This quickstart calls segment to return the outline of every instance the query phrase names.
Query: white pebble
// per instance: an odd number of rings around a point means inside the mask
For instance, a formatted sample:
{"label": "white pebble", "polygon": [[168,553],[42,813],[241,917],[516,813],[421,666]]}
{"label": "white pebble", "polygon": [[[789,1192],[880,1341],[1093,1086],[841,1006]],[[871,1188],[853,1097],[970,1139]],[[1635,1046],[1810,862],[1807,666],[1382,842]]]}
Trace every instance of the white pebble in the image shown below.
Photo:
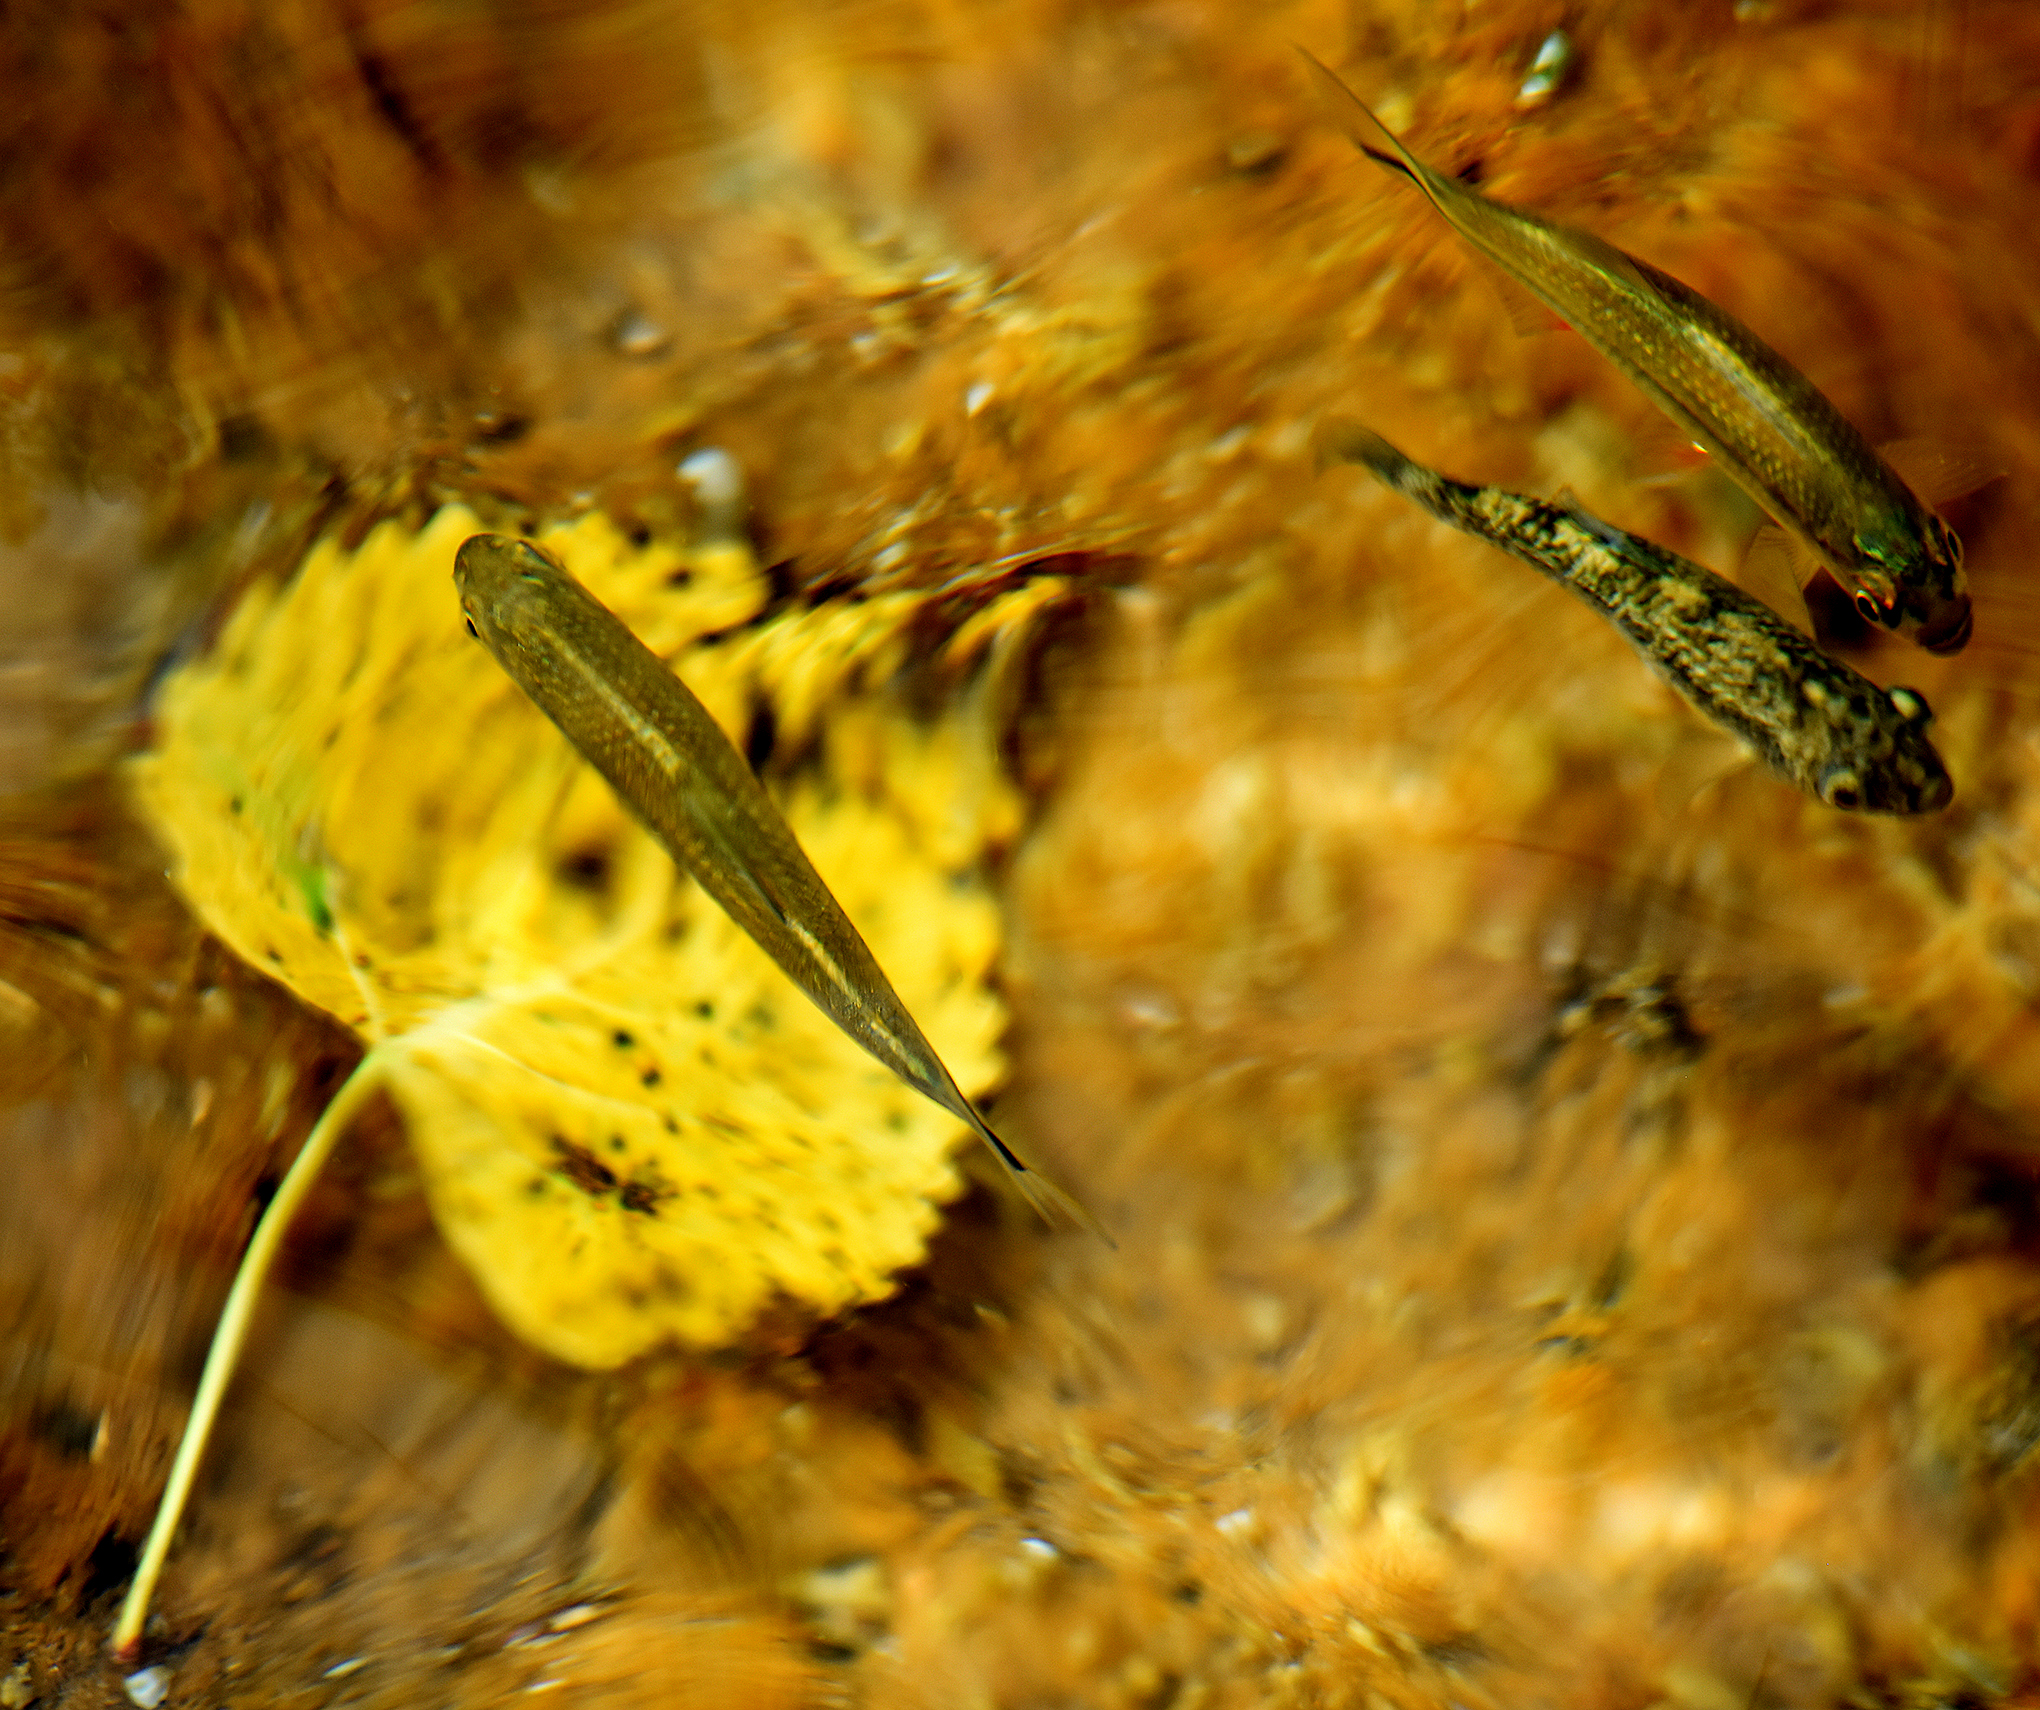
{"label": "white pebble", "polygon": [[1529,74],[1519,89],[1515,104],[1518,110],[1528,110],[1545,104],[1556,94],[1573,68],[1575,60],[1574,44],[1564,30],[1555,28],[1543,41],[1533,61]]}
{"label": "white pebble", "polygon": [[123,1681],[124,1691],[129,1701],[141,1710],[156,1710],[164,1701],[167,1695],[170,1671],[162,1666],[153,1666],[126,1676]]}
{"label": "white pebble", "polygon": [[720,448],[710,447],[692,453],[679,464],[677,474],[693,487],[700,503],[707,510],[723,510],[742,505],[744,493],[744,479],[741,467],[733,456]]}

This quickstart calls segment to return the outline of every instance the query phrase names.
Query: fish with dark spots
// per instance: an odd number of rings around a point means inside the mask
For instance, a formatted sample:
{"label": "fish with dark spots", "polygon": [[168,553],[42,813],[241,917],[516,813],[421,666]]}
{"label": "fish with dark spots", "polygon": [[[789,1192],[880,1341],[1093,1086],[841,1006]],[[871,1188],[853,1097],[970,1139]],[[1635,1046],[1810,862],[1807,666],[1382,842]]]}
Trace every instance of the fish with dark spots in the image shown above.
{"label": "fish with dark spots", "polygon": [[1954,795],[1951,779],[1926,733],[1933,717],[1923,696],[1906,687],[1881,688],[1840,662],[1731,581],[1588,514],[1575,502],[1550,503],[1501,489],[1461,483],[1415,463],[1379,435],[1354,422],[1333,420],[1318,431],[1319,457],[1356,463],[1451,526],[1487,540],[1569,588],[1612,620],[1649,664],[1705,717],[1740,740],[1780,776],[1835,809],[1915,815],[1945,808]]}

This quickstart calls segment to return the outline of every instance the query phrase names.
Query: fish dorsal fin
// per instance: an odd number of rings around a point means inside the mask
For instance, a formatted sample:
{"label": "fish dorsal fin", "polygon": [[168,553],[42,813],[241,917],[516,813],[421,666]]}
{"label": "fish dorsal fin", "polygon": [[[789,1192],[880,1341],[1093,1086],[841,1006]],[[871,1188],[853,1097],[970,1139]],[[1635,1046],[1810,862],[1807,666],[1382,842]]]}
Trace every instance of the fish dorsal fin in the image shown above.
{"label": "fish dorsal fin", "polygon": [[1758,528],[1746,552],[1736,580],[1743,591],[1765,604],[1776,614],[1810,637],[1815,632],[1802,589],[1803,577],[1811,577],[1814,566],[1807,562],[1805,550],[1791,534],[1772,523]]}
{"label": "fish dorsal fin", "polygon": [[1931,507],[1964,496],[2003,476],[2007,471],[1980,448],[1952,445],[1928,438],[1904,438],[1879,446],[1879,454],[1921,501]]}

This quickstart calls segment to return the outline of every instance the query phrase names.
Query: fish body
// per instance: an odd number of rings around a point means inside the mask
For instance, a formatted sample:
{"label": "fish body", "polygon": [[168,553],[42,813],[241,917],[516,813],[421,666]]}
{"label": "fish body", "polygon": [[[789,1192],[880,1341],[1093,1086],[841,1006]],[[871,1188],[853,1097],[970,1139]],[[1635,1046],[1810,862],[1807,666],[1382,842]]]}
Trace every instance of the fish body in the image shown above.
{"label": "fish body", "polygon": [[1926,732],[1933,716],[1923,696],[1907,688],[1882,689],[1818,648],[1808,638],[1726,578],[1589,515],[1575,503],[1549,503],[1503,490],[1461,483],[1417,464],[1378,435],[1355,423],[1327,423],[1318,436],[1322,454],[1361,465],[1450,525],[1488,540],[1569,588],[1612,620],[1650,665],[1701,713],[1751,748],[1775,773],[1833,808],[1909,815],[1938,810],[1952,800],[1953,785]]}
{"label": "fish body", "polygon": [[927,1097],[966,1123],[992,1149],[1018,1188],[1046,1216],[1051,1208],[1102,1235],[1094,1219],[994,1133],[965,1098],[742,755],[686,684],[560,564],[532,543],[510,537],[478,534],[458,550],[454,575],[468,625],[527,696],[554,722],[672,857],[847,1035]]}
{"label": "fish body", "polygon": [[1557,224],[1484,196],[1419,161],[1332,72],[1306,53],[1305,57],[1355,145],[1377,162],[1409,178],[1463,239],[1522,285],[1616,365],[1773,518],[1833,572],[1866,618],[1938,654],[1957,653],[1968,641],[1973,623],[1959,539],[1807,378],[1738,320],[1680,281],[1587,232]]}

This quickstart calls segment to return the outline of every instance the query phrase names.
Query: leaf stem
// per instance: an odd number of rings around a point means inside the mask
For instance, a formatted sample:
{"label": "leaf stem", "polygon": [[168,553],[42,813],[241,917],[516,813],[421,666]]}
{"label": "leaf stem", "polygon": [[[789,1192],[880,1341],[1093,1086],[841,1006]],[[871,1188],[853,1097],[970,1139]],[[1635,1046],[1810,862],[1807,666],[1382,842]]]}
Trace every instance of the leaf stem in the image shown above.
{"label": "leaf stem", "polygon": [[327,1105],[268,1204],[246,1248],[221,1313],[201,1379],[158,1510],[110,1642],[114,1657],[127,1663],[136,1657],[149,1605],[215,1421],[252,1323],[256,1302],[289,1225],[334,1148],[368,1096],[381,1084],[381,1063],[372,1049]]}

